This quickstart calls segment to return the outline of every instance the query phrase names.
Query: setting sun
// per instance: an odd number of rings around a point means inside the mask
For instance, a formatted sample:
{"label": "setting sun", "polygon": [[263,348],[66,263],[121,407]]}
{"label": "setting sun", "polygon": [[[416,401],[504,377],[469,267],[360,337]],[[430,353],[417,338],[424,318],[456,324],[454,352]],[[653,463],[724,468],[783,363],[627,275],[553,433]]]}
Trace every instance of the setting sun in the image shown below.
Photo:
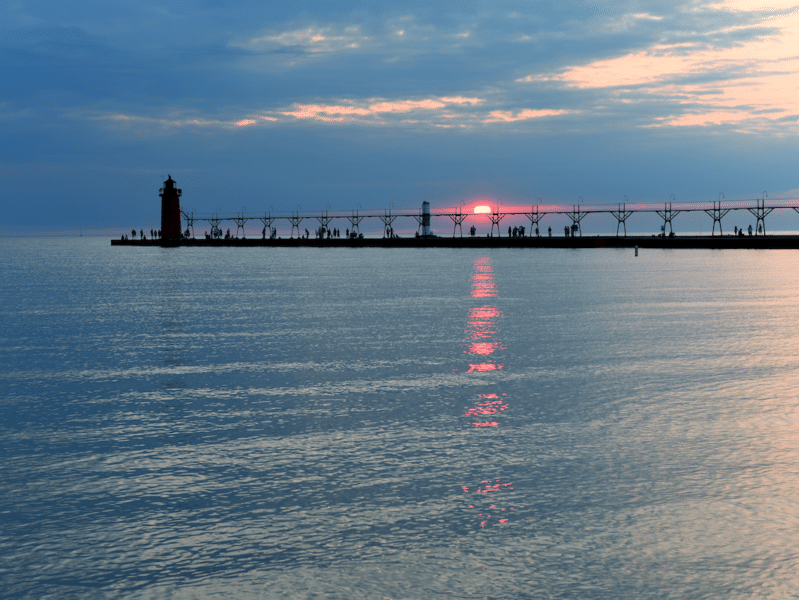
{"label": "setting sun", "polygon": [[482,214],[491,213],[491,209],[489,206],[483,205],[479,205],[474,208],[474,214]]}

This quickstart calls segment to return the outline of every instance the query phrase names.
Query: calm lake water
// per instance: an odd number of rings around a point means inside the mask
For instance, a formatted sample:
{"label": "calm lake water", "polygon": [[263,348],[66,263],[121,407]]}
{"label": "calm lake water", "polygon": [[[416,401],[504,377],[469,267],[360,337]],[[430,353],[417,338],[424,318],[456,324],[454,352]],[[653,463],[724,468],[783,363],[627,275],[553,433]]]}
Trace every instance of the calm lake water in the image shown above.
{"label": "calm lake water", "polygon": [[799,597],[799,251],[742,251],[595,250],[170,249],[111,247],[107,239],[0,239],[0,585],[3,598],[734,598]]}

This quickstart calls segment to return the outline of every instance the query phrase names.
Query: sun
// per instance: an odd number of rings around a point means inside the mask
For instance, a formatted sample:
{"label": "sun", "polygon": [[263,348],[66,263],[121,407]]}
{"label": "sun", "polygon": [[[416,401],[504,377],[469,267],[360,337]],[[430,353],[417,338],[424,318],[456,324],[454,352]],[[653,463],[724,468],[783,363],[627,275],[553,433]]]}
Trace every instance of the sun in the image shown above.
{"label": "sun", "polygon": [[491,209],[489,206],[483,205],[479,205],[474,208],[474,214],[484,214],[491,213]]}

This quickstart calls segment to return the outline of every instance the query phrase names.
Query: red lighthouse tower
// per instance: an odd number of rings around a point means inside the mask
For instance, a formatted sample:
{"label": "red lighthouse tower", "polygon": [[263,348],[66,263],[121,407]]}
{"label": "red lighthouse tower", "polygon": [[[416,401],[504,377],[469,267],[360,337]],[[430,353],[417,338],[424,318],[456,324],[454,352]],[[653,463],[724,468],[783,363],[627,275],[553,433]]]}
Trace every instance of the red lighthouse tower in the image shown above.
{"label": "red lighthouse tower", "polygon": [[161,238],[164,240],[179,240],[182,236],[182,230],[180,204],[180,198],[182,194],[182,190],[175,187],[175,181],[171,179],[171,174],[164,183],[164,187],[159,190],[159,195],[162,199],[161,210]]}

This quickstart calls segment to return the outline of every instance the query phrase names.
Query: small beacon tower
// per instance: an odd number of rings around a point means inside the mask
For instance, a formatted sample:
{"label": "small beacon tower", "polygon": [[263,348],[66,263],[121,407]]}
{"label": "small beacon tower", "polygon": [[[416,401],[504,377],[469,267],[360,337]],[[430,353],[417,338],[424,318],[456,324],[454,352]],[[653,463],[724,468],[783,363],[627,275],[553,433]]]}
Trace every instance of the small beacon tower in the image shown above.
{"label": "small beacon tower", "polygon": [[164,187],[159,190],[159,195],[162,199],[161,208],[161,239],[166,240],[179,240],[182,236],[182,229],[180,205],[180,198],[182,194],[182,190],[175,187],[175,181],[171,179],[171,174],[164,183]]}
{"label": "small beacon tower", "polygon": [[430,208],[430,204],[428,201],[424,201],[422,211],[422,236],[431,236]]}

